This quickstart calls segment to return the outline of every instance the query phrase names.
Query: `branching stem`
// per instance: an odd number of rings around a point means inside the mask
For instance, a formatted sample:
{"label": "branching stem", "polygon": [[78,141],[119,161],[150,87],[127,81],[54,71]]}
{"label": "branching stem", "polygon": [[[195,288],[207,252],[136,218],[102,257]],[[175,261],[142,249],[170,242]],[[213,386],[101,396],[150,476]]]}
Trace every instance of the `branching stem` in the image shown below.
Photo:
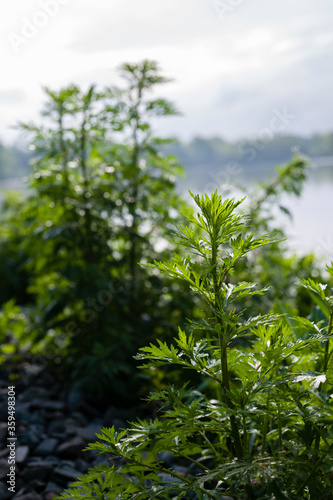
{"label": "branching stem", "polygon": [[[216,328],[218,332],[219,345],[220,349],[220,358],[222,378],[222,389],[226,403],[229,409],[234,409],[234,406],[229,396],[230,390],[229,374],[228,369],[227,346],[227,341],[226,328],[218,314],[221,306],[221,290],[222,282],[219,282],[217,268],[217,254],[218,250],[217,237],[217,229],[215,226],[211,234],[210,233],[212,251],[211,264],[214,292],[215,304],[214,302]],[[244,451],[239,432],[235,416],[231,414],[230,418],[231,432],[234,446],[237,457],[239,460],[243,460],[244,456]]]}

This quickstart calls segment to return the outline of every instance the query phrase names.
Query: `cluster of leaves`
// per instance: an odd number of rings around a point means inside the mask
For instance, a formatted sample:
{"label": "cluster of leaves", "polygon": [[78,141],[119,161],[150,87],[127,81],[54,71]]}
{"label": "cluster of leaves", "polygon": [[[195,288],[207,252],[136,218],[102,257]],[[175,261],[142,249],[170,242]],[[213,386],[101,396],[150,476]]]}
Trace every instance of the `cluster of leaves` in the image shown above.
{"label": "cluster of leaves", "polygon": [[[28,197],[22,201],[10,196],[4,204],[0,232],[0,281],[0,304],[8,303],[4,310],[10,324],[10,309],[15,303],[23,307],[21,314],[32,319],[29,327],[24,320],[19,341],[9,337],[10,327],[3,331],[2,340],[16,346],[14,355],[22,344],[33,353],[54,353],[54,359],[65,358],[72,377],[94,391],[97,383],[108,387],[115,376],[126,384],[116,384],[124,394],[127,381],[133,380],[134,363],[132,357],[138,348],[157,336],[164,339],[171,338],[184,317],[200,316],[196,296],[188,292],[191,282],[177,280],[178,276],[151,274],[138,266],[138,262],[152,262],[157,256],[168,259],[169,249],[165,239],[181,211],[189,211],[175,191],[175,178],[183,172],[175,157],[161,154],[171,140],[154,137],[151,122],[157,117],[178,113],[170,102],[154,97],[155,86],[167,82],[153,60],[137,64],[124,64],[120,69],[126,83],[122,88],[111,87],[99,92],[93,85],[86,92],[73,85],[56,92],[45,88],[47,100],[42,113],[42,125],[20,124],[30,138],[33,158],[33,174],[30,179]],[[301,258],[294,256],[286,257],[282,244],[278,242],[258,249],[255,260],[249,255],[232,263],[237,277],[244,281],[270,282],[273,291],[244,298],[244,305],[253,313],[269,311],[273,304],[280,312],[292,307],[297,308],[300,315],[308,315],[310,304],[303,292],[294,293],[294,278],[319,275],[312,254]],[[269,232],[273,207],[283,193],[299,195],[306,176],[304,159],[298,156],[278,172],[277,178],[253,197],[249,211],[252,227],[258,232]],[[156,385],[162,387],[165,381],[161,370],[148,370]],[[229,273],[230,284],[235,280]],[[279,239],[285,236],[280,230]]]}
{"label": "cluster of leaves", "polygon": [[[332,498],[333,448],[332,408],[330,402],[332,395],[333,350],[331,345],[333,309],[333,292],[328,286],[316,283],[311,279],[301,279],[299,285],[311,294],[323,313],[324,319],[318,322],[292,314],[279,315],[275,313],[250,316],[241,307],[244,301],[266,293],[266,289],[257,289],[255,282],[229,281],[237,263],[250,252],[254,254],[275,241],[268,233],[258,237],[249,232],[249,219],[238,213],[239,202],[224,200],[216,192],[210,196],[192,196],[200,211],[197,215],[186,216],[191,225],[178,225],[174,240],[189,252],[183,257],[176,254],[172,260],[147,265],[163,274],[186,282],[206,305],[207,315],[200,321],[189,321],[187,330],[180,329],[173,345],[160,339],[141,349],[137,357],[146,368],[174,364],[189,373],[193,371],[201,375],[202,381],[200,387],[191,387],[189,383],[154,391],[148,400],[160,405],[159,419],[131,422],[129,428],[119,432],[112,428],[103,428],[97,442],[87,448],[108,456],[106,463],[93,468],[62,494],[61,499],[195,499],[222,499],[224,494],[239,499],[258,499],[262,500],[312,498]],[[333,262],[327,269],[332,278]]]}
{"label": "cluster of leaves", "polygon": [[75,378],[88,388],[109,387],[112,380],[120,374],[125,382],[132,379],[133,357],[138,348],[157,335],[173,335],[177,330],[177,325],[186,312],[193,310],[193,301],[184,296],[184,287],[172,280],[150,275],[138,266],[139,261],[146,262],[169,252],[165,238],[180,209],[186,210],[186,206],[175,190],[175,179],[183,171],[174,157],[163,156],[159,151],[160,145],[169,141],[154,136],[151,124],[153,117],[175,115],[176,111],[169,101],[154,97],[155,86],[166,82],[155,62],[146,60],[138,64],[123,64],[121,70],[125,83],[122,88],[112,87],[99,92],[93,85],[85,92],[74,85],[56,92],[45,89],[48,100],[42,112],[42,125],[20,124],[30,139],[34,157],[28,197],[20,203],[8,202],[0,237],[3,258],[0,273],[4,278],[1,298],[3,302],[16,298],[18,304],[29,308],[33,321],[25,339],[32,352],[44,353],[46,349],[64,359]]}

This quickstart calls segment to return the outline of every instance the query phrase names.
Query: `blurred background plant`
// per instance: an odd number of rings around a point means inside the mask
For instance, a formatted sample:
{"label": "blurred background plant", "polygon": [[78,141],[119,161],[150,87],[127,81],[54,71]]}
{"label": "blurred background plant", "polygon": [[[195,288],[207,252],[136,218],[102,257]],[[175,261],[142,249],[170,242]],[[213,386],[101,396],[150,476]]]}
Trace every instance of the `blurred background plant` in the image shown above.
{"label": "blurred background plant", "polygon": [[170,102],[151,96],[154,87],[167,81],[161,74],[155,61],[144,61],[136,65],[125,64],[120,68],[125,82],[124,88],[110,88],[101,93],[91,86],[86,93],[74,85],[56,92],[45,89],[48,100],[42,113],[43,123],[38,127],[32,124],[19,125],[29,137],[33,150],[33,172],[29,180],[29,194],[23,201],[10,194],[3,204],[1,239],[1,269],[2,281],[1,302],[5,304],[4,314],[18,305],[29,308],[32,320],[25,334],[35,351],[52,350],[55,358],[61,356],[64,371],[69,370],[74,380],[86,389],[108,388],[115,377],[124,382],[117,385],[120,394],[126,394],[125,388],[132,380],[134,364],[132,357],[140,346],[156,336],[168,337],[175,333],[176,327],[195,306],[195,302],[178,283],[147,274],[138,264],[169,253],[165,237],[177,219],[179,211],[187,211],[188,207],[175,190],[176,176],[184,174],[175,157],[162,155],[159,145],[170,141],[154,136],[150,123],[153,118],[177,113]]}
{"label": "blurred background plant", "polygon": [[[138,375],[133,358],[138,349],[154,339],[169,340],[187,318],[200,318],[203,314],[196,295],[184,284],[170,278],[150,273],[138,264],[169,258],[170,246],[167,240],[181,215],[190,213],[194,208],[177,193],[176,180],[185,173],[176,157],[169,153],[171,140],[154,135],[153,124],[157,118],[178,114],[172,103],[155,95],[155,87],[167,82],[155,61],[145,60],[137,64],[123,64],[120,68],[123,85],[98,91],[93,84],[85,91],[74,85],[55,91],[45,88],[46,102],[41,114],[41,124],[21,123],[19,127],[30,141],[32,154],[32,171],[24,197],[9,191],[2,202],[0,238],[0,302],[2,306],[2,362],[18,360],[20,353],[47,354],[47,363],[86,391],[111,390],[122,400],[128,395],[145,393],[151,385],[162,388],[171,380],[176,380],[182,375],[175,369],[155,368]],[[294,290],[295,277],[322,279],[322,269],[312,254],[300,255],[288,253],[286,243],[279,241],[268,247],[264,247],[237,264],[235,268],[237,279],[271,284],[273,290],[263,296],[255,296],[245,303],[249,315],[265,313],[272,309],[280,313],[291,308],[304,317],[314,313],[312,300],[302,289]],[[297,153],[288,165],[278,168],[275,178],[254,190],[242,189],[248,197],[249,231],[274,232],[281,241],[286,237],[284,231],[276,228],[275,216],[279,208],[286,216],[291,216],[280,198],[300,194],[307,175],[307,162]],[[16,316],[18,320],[15,328],[8,328]]]}

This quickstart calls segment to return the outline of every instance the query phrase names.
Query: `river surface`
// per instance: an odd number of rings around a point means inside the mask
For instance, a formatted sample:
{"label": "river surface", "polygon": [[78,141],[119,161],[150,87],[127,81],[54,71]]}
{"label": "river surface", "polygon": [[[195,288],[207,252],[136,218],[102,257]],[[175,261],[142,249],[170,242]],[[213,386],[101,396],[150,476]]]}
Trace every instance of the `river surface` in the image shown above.
{"label": "river surface", "polygon": [[[328,261],[333,261],[333,158],[320,158],[313,161],[315,167],[309,169],[309,175],[300,198],[289,196],[284,196],[281,204],[287,207],[293,215],[291,220],[277,210],[276,215],[277,226],[282,227],[288,236],[288,245],[290,250],[302,255],[311,250],[319,257]],[[202,165],[187,169],[187,177],[179,185],[179,190],[184,196],[189,198],[187,191],[189,187],[193,193],[211,192],[218,188],[226,191],[230,195],[238,198],[243,196],[241,191],[232,187],[236,184],[245,185],[250,191],[258,186],[258,182],[268,179],[267,166],[251,166],[251,172],[243,167],[239,168],[217,167],[213,168]],[[1,192],[4,188],[8,190],[26,191],[25,183],[23,178],[0,180],[0,201],[2,197]]]}
{"label": "river surface", "polygon": [[[309,169],[307,178],[300,198],[292,195],[284,195],[281,200],[281,204],[290,210],[292,216],[291,220],[279,210],[275,210],[276,226],[284,229],[288,237],[288,246],[290,251],[302,255],[311,251],[316,255],[327,262],[333,261],[333,157],[313,159],[312,165]],[[270,165],[270,172],[267,171],[267,166],[252,166],[250,172],[246,171],[246,167],[233,168],[219,167],[214,168],[201,166],[200,171],[206,173],[200,177],[197,170],[193,175],[189,172],[186,180],[181,182],[181,188],[182,194],[186,195],[187,183],[192,192],[196,193],[213,192],[217,187],[222,194],[224,190],[231,196],[238,199],[244,196],[241,190],[233,187],[238,184],[246,187],[250,192],[258,187],[258,183],[273,178],[274,167]]]}

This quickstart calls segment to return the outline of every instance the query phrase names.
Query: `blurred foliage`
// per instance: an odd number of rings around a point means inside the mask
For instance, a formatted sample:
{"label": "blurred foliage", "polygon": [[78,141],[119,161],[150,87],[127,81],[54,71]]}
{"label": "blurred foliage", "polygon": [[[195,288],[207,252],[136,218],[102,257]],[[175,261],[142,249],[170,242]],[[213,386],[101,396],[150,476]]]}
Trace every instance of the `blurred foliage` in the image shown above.
{"label": "blurred foliage", "polygon": [[27,290],[29,282],[29,272],[24,268],[28,257],[23,247],[24,237],[21,225],[18,222],[18,213],[23,210],[25,205],[19,194],[14,192],[6,192],[2,204],[2,210],[0,216],[0,304],[5,303],[14,297],[17,304],[22,305],[28,302],[30,297]]}
{"label": "blurred foliage", "polygon": [[154,136],[151,126],[152,119],[177,113],[170,102],[152,97],[155,86],[166,82],[155,62],[144,61],[136,65],[125,64],[120,68],[126,84],[121,88],[110,88],[98,93],[93,85],[85,92],[74,86],[55,92],[45,88],[48,100],[42,113],[43,125],[20,124],[31,140],[31,147],[34,151],[33,174],[30,180],[30,194],[24,202],[6,201],[1,234],[3,261],[0,272],[4,275],[3,302],[12,298],[30,308],[33,319],[28,336],[34,352],[54,351],[54,356],[60,354],[75,380],[87,389],[96,390],[96,383],[101,388],[110,386],[115,377],[124,382],[116,385],[119,392],[126,394],[125,387],[131,382],[134,363],[132,357],[140,346],[156,336],[166,337],[174,335],[177,325],[195,306],[195,302],[180,283],[147,274],[138,264],[169,253],[165,237],[177,219],[179,211],[190,210],[175,192],[175,179],[184,172],[174,157],[162,155],[159,150],[161,144],[169,141]]}

